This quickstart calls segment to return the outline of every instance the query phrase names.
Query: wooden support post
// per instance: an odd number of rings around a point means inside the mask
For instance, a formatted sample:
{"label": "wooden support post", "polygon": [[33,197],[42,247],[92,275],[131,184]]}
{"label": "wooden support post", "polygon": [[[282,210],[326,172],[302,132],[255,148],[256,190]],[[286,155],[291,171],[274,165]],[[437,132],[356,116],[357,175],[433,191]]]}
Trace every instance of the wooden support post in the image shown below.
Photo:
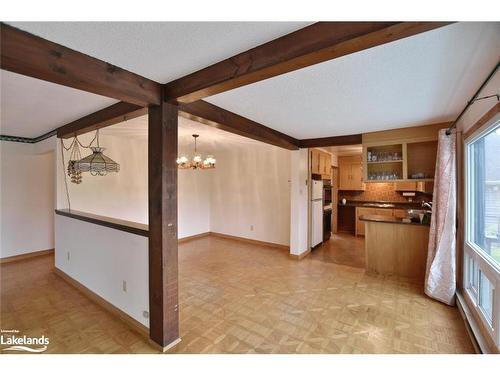
{"label": "wooden support post", "polygon": [[167,103],[162,100],[161,104],[149,107],[148,151],[149,215],[149,294],[150,316],[150,338],[165,350],[179,341],[178,283],[178,252],[177,203],[177,166],[176,162],[178,145],[178,106]]}

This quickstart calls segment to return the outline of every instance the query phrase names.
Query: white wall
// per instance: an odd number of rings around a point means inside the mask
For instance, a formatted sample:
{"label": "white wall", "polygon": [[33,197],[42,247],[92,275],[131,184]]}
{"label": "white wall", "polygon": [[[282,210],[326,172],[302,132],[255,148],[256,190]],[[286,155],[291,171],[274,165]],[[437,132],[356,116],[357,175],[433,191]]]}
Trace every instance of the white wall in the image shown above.
{"label": "white wall", "polygon": [[242,144],[231,148],[217,151],[217,168],[209,173],[213,174],[211,197],[210,222],[211,231],[225,234],[289,246],[290,239],[290,151],[265,144]]}
{"label": "white wall", "polygon": [[[83,173],[83,182],[79,185],[68,182],[72,209],[147,224],[148,220],[148,163],[147,138],[116,135],[100,134],[100,145],[106,148],[105,154],[120,164],[120,173],[110,173],[105,176],[91,176],[87,173]],[[210,231],[210,171],[201,171],[183,170],[178,172],[178,220],[179,238],[204,233]],[[64,184],[59,182],[59,208],[67,207]],[[88,144],[94,133],[79,138],[84,145]],[[62,164],[58,165],[58,174],[62,180],[61,173]],[[89,154],[89,150],[83,150],[81,156]],[[65,158],[66,164],[70,154],[66,151]],[[68,139],[66,146],[70,144]]]}
{"label": "white wall", "polygon": [[[149,311],[148,264],[148,237],[141,236],[93,224],[59,215],[56,215],[56,241],[55,266],[145,326],[149,327],[149,319],[143,316],[143,311]],[[126,291],[123,291],[123,281],[126,281]]]}
{"label": "white wall", "polygon": [[300,255],[308,250],[308,207],[309,203],[308,182],[309,175],[308,158],[308,149],[300,149],[302,150],[292,151],[290,156],[291,160],[290,166],[291,180],[291,212],[290,229],[291,233],[290,238],[290,253],[296,255]]}
{"label": "white wall", "polygon": [[2,258],[30,252],[50,249],[54,249],[54,204],[55,160],[52,139],[35,144],[0,141],[0,170],[1,222],[0,257]]}

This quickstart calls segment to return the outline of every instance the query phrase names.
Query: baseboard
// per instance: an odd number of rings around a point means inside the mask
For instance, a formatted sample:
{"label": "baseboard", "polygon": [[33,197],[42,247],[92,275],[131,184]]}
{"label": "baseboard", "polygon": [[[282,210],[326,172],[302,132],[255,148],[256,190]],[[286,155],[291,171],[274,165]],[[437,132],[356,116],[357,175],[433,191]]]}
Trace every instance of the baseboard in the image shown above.
{"label": "baseboard", "polygon": [[47,249],[49,250],[44,250],[31,252],[13,256],[8,257],[0,258],[0,264],[2,264],[20,261],[30,259],[36,257],[47,255],[50,255],[54,253],[54,249]]}
{"label": "baseboard", "polygon": [[178,243],[183,243],[187,242],[204,237],[209,236],[210,234],[210,232],[205,232],[199,234],[188,236],[181,238],[178,239]]}
{"label": "baseboard", "polygon": [[252,244],[275,248],[289,251],[290,250],[289,246],[268,242],[257,240],[242,237],[224,234],[216,232],[209,232],[209,235],[212,236],[222,238],[235,240]]}
{"label": "baseboard", "polygon": [[308,250],[298,255],[294,254],[289,254],[290,258],[294,259],[295,260],[300,260],[304,258],[311,253],[311,249],[308,249]]}
{"label": "baseboard", "polygon": [[149,340],[149,328],[143,325],[115,306],[76,280],[74,279],[63,271],[55,267],[53,272],[60,277],[69,284],[75,288],[84,295],[92,301],[104,309],[117,317],[125,323],[131,328]]}

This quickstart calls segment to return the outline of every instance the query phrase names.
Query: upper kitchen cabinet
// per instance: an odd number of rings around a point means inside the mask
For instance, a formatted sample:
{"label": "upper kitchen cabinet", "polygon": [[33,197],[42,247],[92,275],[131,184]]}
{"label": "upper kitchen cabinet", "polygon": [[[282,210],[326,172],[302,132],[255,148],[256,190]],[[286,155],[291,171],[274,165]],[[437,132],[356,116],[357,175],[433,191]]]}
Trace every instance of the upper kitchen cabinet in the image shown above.
{"label": "upper kitchen cabinet", "polygon": [[399,182],[396,182],[394,187],[396,191],[407,192],[419,192],[423,193],[432,194],[434,185],[433,181],[403,181]]}
{"label": "upper kitchen cabinet", "polygon": [[366,190],[363,181],[363,163],[361,154],[354,156],[346,156],[338,158],[339,182],[338,190]]}
{"label": "upper kitchen cabinet", "polygon": [[328,153],[318,149],[311,149],[311,174],[318,174],[322,176],[322,179],[331,179],[331,165],[332,167],[331,159],[331,155]]}
{"label": "upper kitchen cabinet", "polygon": [[366,175],[365,177],[366,181],[375,180],[379,181],[384,180],[399,180],[403,179],[403,144],[379,144],[366,147]]}
{"label": "upper kitchen cabinet", "polygon": [[364,182],[384,182],[388,180],[395,182],[396,190],[405,191],[417,191],[428,192],[432,189],[430,184],[406,184],[406,182],[433,182],[437,151],[437,138],[439,129],[444,128],[447,124],[432,125],[381,132],[363,134],[363,150]]}

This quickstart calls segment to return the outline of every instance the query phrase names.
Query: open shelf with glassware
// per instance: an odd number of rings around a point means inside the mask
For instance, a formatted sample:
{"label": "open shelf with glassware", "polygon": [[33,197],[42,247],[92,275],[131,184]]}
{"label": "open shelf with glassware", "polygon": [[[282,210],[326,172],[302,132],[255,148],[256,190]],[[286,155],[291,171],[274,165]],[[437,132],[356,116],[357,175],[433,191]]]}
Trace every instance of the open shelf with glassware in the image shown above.
{"label": "open shelf with glassware", "polygon": [[417,139],[395,142],[388,141],[375,143],[363,144],[364,179],[364,183],[377,182],[429,181],[433,181],[437,150],[437,139]]}
{"label": "open shelf with glassware", "polygon": [[365,182],[376,181],[397,181],[403,179],[403,144],[379,144],[375,145],[367,146],[365,152],[365,159],[366,163],[365,172]]}

